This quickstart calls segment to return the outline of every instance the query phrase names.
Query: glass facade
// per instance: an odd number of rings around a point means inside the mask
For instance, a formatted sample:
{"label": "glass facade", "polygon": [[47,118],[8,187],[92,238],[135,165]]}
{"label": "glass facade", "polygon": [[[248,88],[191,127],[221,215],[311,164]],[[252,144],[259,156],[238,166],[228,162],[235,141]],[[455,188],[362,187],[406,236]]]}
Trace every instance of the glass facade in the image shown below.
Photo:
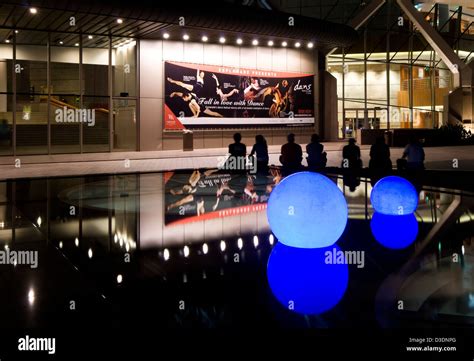
{"label": "glass facade", "polygon": [[137,150],[137,46],[134,39],[66,33],[4,29],[0,29],[0,38],[5,39],[4,43],[0,44],[0,155],[56,154],[63,153],[105,152],[116,150]]}

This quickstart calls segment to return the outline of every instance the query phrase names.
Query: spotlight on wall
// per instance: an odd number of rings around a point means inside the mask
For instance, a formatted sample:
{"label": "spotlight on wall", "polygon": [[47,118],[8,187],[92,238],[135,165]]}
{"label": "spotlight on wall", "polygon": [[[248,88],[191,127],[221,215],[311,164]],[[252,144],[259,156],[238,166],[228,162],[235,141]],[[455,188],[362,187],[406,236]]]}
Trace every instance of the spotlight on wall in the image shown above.
{"label": "spotlight on wall", "polygon": [[88,35],[88,39],[93,39],[93,36],[92,35]]}
{"label": "spotlight on wall", "polygon": [[307,47],[311,49],[312,48],[314,47],[314,44],[311,42],[310,41],[307,45]]}
{"label": "spotlight on wall", "polygon": [[219,40],[220,43],[222,44],[226,42],[226,41],[225,37],[220,37]]}
{"label": "spotlight on wall", "polygon": [[268,41],[267,45],[269,46],[273,46],[274,44],[275,43],[271,40],[269,41]]}
{"label": "spotlight on wall", "polygon": [[37,14],[37,9],[33,7],[29,9],[30,13],[33,14]]}
{"label": "spotlight on wall", "polygon": [[169,33],[164,33],[163,36],[164,39],[169,39],[170,36]]}
{"label": "spotlight on wall", "polygon": [[116,21],[118,24],[122,24],[123,23],[123,19],[119,19],[121,18],[117,19]]}
{"label": "spotlight on wall", "polygon": [[204,42],[207,42],[208,41],[208,37],[206,36],[202,36],[201,40]]}
{"label": "spotlight on wall", "polygon": [[258,40],[254,39],[252,42],[252,45],[257,46],[259,44]]}
{"label": "spotlight on wall", "polygon": [[295,45],[296,48],[298,48],[302,45],[301,44],[300,42],[296,42]]}
{"label": "spotlight on wall", "polygon": [[243,41],[241,38],[238,38],[236,41],[237,44],[240,45],[244,42]]}
{"label": "spotlight on wall", "polygon": [[286,47],[288,45],[286,41],[283,41],[281,44],[282,47]]}
{"label": "spotlight on wall", "polygon": [[189,40],[189,38],[190,38],[188,34],[184,34],[182,38],[184,38],[182,39],[186,41]]}

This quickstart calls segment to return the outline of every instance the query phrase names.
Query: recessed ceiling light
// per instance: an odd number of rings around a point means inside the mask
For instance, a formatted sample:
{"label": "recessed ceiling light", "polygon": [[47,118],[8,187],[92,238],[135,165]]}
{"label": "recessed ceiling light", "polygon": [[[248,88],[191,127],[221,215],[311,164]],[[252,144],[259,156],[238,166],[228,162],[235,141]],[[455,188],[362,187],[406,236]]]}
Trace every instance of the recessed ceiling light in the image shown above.
{"label": "recessed ceiling light", "polygon": [[59,44],[62,45],[65,43],[63,41],[59,41]]}
{"label": "recessed ceiling light", "polygon": [[190,38],[188,34],[184,34],[183,36],[183,40],[187,41],[188,39],[189,41],[189,37]]}
{"label": "recessed ceiling light", "polygon": [[236,41],[237,44],[240,45],[244,42],[243,41],[241,38],[238,38]]}
{"label": "recessed ceiling light", "polygon": [[257,46],[259,44],[258,40],[254,39],[252,42],[252,45]]}
{"label": "recessed ceiling light", "polygon": [[206,36],[202,36],[201,40],[204,42],[207,42],[208,41],[208,37]]}
{"label": "recessed ceiling light", "polygon": [[221,42],[222,44],[226,42],[226,41],[225,37],[220,37],[219,40],[220,44]]}
{"label": "recessed ceiling light", "polygon": [[76,48],[78,45],[79,47],[79,43],[75,43]]}
{"label": "recessed ceiling light", "polygon": [[271,40],[270,41],[269,40],[267,44],[269,45],[267,46],[273,46],[274,44],[275,43]]}
{"label": "recessed ceiling light", "polygon": [[92,35],[88,35],[88,39],[93,39],[93,36]]}
{"label": "recessed ceiling light", "polygon": [[121,18],[117,19],[116,21],[118,24],[122,24],[123,23],[123,19],[119,19]]}
{"label": "recessed ceiling light", "polygon": [[284,47],[288,46],[287,45],[287,42],[285,41],[283,41],[281,45]]}
{"label": "recessed ceiling light", "polygon": [[15,33],[18,34],[19,32],[19,30],[15,30]]}
{"label": "recessed ceiling light", "polygon": [[10,43],[10,40],[8,39],[5,40],[6,43]]}
{"label": "recessed ceiling light", "polygon": [[30,13],[32,14],[36,14],[37,13],[37,9],[33,7],[29,9]]}
{"label": "recessed ceiling light", "polygon": [[164,33],[163,36],[164,39],[167,39],[171,36],[167,33]]}
{"label": "recessed ceiling light", "polygon": [[307,45],[308,48],[313,48],[314,46],[315,45],[311,42],[310,41]]}
{"label": "recessed ceiling light", "polygon": [[298,48],[302,45],[298,42],[296,42],[295,45],[296,48]]}

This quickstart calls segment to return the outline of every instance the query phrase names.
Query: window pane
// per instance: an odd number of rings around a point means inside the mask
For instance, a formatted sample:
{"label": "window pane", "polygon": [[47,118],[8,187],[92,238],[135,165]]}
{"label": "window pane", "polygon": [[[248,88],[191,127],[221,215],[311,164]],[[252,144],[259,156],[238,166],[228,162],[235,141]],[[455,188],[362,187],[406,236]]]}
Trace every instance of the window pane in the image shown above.
{"label": "window pane", "polygon": [[87,96],[109,96],[108,81],[109,44],[109,38],[101,36],[83,35],[83,94]]}
{"label": "window pane", "polygon": [[80,151],[80,127],[79,120],[75,112],[73,117],[67,116],[73,111],[80,108],[79,52],[79,36],[72,34],[55,34],[51,44],[51,86],[50,111],[51,133],[51,153],[76,153]]}
{"label": "window pane", "polygon": [[13,47],[9,38],[13,36],[11,31],[0,29],[0,39],[7,39],[9,43],[0,44],[0,155],[5,155],[12,154],[12,135],[13,113],[12,106],[13,100],[12,85]]}
{"label": "window pane", "polygon": [[137,126],[136,117],[136,100],[120,99],[116,99],[114,102],[113,120],[114,140],[114,150],[118,150],[122,151],[127,150],[136,150],[136,124]]}
{"label": "window pane", "polygon": [[114,90],[113,95],[122,97],[131,96],[136,96],[136,41],[131,39],[115,38],[113,40],[113,76]]}
{"label": "window pane", "polygon": [[81,123],[83,130],[83,152],[109,152],[109,97],[83,97],[83,108],[87,110],[91,116],[87,116],[90,121]]}
{"label": "window pane", "polygon": [[47,153],[47,133],[48,129],[47,124],[48,113],[47,78],[47,33],[27,31],[21,31],[17,36],[17,40],[15,72],[17,86],[16,107],[16,142],[18,154],[43,154]]}

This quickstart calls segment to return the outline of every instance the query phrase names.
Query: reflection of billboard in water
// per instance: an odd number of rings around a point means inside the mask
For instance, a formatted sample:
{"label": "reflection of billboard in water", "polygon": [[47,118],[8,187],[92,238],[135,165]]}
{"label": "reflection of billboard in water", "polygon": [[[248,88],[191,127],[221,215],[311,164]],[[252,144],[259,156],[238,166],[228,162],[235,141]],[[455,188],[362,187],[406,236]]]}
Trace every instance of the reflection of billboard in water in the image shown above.
{"label": "reflection of billboard in water", "polygon": [[274,186],[280,182],[281,175],[278,169],[271,169],[269,174],[265,175],[257,174],[252,175],[223,173],[216,169],[202,171],[196,170],[191,173],[187,172],[165,172],[165,224],[188,222],[223,217],[264,210],[270,194]]}
{"label": "reflection of billboard in water", "polygon": [[165,129],[180,129],[186,127],[198,126],[266,124],[309,124],[314,123],[314,74],[268,71],[220,66],[202,65],[186,63],[165,62]]}

